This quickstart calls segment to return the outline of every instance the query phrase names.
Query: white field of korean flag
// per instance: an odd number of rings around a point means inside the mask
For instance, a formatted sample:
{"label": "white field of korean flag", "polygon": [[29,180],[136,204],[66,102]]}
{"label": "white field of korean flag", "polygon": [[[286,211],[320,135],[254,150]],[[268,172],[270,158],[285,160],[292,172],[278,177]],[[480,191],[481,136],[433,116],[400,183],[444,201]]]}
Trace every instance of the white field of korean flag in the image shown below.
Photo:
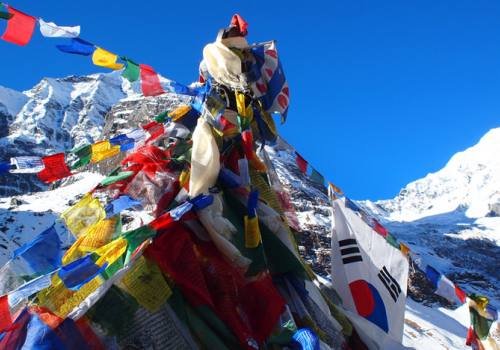
{"label": "white field of korean flag", "polygon": [[360,336],[371,349],[404,349],[402,342],[407,289],[408,267],[408,262],[401,252],[387,243],[385,239],[364,222],[356,212],[346,207],[342,199],[333,201],[334,221],[334,228],[332,234],[332,283],[342,299],[344,307],[349,317],[354,324]]}

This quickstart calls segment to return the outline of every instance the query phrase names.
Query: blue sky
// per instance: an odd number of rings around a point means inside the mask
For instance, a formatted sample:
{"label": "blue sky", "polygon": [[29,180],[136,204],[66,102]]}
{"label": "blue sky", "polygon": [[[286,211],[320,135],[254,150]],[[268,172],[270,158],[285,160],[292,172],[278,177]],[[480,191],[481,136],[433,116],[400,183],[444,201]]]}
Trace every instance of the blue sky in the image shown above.
{"label": "blue sky", "polygon": [[[12,0],[13,7],[62,25],[81,25],[83,38],[114,52],[153,66],[164,76],[185,83],[195,80],[203,46],[214,39],[218,29],[226,26],[232,14],[238,11],[249,23],[249,42],[277,39],[279,53],[290,84],[291,102],[288,122],[280,128],[283,136],[326,177],[355,199],[379,199],[392,197],[407,183],[441,168],[454,153],[475,144],[486,131],[500,125],[500,2],[493,0],[345,1],[301,2],[276,0],[263,2],[211,1],[135,1],[105,2],[94,0],[64,2],[52,0],[25,2]],[[37,31],[31,43],[25,48],[0,41],[1,85],[20,90],[29,88],[45,76],[56,77],[105,71],[92,65],[90,58],[62,54],[53,47],[59,40],[42,38]]]}

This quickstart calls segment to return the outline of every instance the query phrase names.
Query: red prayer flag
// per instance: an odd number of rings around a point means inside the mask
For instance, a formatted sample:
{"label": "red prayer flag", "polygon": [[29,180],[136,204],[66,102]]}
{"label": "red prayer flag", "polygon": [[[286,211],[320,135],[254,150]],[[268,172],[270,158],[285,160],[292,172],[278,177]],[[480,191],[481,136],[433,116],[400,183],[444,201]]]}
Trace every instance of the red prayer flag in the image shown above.
{"label": "red prayer flag", "polygon": [[41,158],[45,166],[44,170],[43,170],[37,174],[40,179],[45,182],[49,183],[72,175],[65,161],[65,153],[60,153],[52,155]]}
{"label": "red prayer flag", "polygon": [[307,171],[308,162],[299,154],[296,151],[296,163],[301,171],[301,172],[305,174]]}
{"label": "red prayer flag", "polygon": [[373,219],[374,226],[373,229],[378,233],[385,238],[386,236],[387,238],[388,233],[387,229],[380,224],[377,220]]}
{"label": "red prayer flag", "polygon": [[160,83],[159,77],[152,67],[144,64],[140,64],[141,88],[144,96],[156,96],[165,93]]}
{"label": "red prayer flag", "polygon": [[3,295],[5,296],[0,297],[0,332],[3,332],[8,329],[12,326],[12,319],[8,302],[8,295]]}
{"label": "red prayer flag", "polygon": [[36,22],[35,18],[17,10],[7,5],[8,12],[14,15],[7,23],[7,27],[4,33],[1,38],[6,41],[22,46],[27,45],[31,39],[35,26]]}
{"label": "red prayer flag", "polygon": [[162,135],[164,132],[164,127],[162,123],[159,123],[155,121],[153,121],[142,127],[142,128],[150,134],[150,136],[146,141],[146,143],[151,141]]}
{"label": "red prayer flag", "polygon": [[457,286],[455,286],[455,292],[458,298],[462,304],[466,302],[466,296],[467,296],[465,292]]}

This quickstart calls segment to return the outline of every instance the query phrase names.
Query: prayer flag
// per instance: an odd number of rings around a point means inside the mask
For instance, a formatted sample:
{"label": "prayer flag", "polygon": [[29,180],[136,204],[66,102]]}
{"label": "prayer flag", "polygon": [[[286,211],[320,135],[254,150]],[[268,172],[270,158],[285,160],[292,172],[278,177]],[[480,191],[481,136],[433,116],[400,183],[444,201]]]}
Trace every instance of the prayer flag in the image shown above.
{"label": "prayer flag", "polygon": [[495,310],[491,308],[487,308],[489,301],[487,297],[486,297],[473,294],[469,296],[469,308],[471,320],[471,324],[474,331],[477,336],[480,340],[486,340],[489,334],[491,326],[495,321],[497,317]]}
{"label": "prayer flag", "polygon": [[69,264],[62,266],[58,273],[59,277],[67,288],[74,291],[80,289],[84,285],[101,273],[105,268],[107,264],[101,267],[92,261],[92,257],[89,253],[89,255],[74,261]]}
{"label": "prayer flag", "polygon": [[281,114],[282,122],[286,121],[289,103],[289,91],[288,84],[278,57],[275,41],[251,49],[256,60],[256,64],[253,68],[253,72],[255,76],[255,82],[251,86],[252,90],[257,98],[261,101],[263,107],[267,112],[271,113],[275,112]]}
{"label": "prayer flag", "polygon": [[77,38],[80,34],[80,26],[71,26],[73,27],[65,26],[59,26],[52,22],[46,22],[40,18],[39,20],[40,30],[41,34],[45,37],[56,38]]}
{"label": "prayer flag", "polygon": [[144,64],[140,64],[141,88],[144,96],[156,96],[165,93],[162,87],[160,82],[159,77],[152,67]]}
{"label": "prayer flag", "polygon": [[146,140],[147,136],[146,132],[141,128],[137,128],[133,130],[127,133],[126,132],[126,136],[134,141],[135,145],[139,145]]}
{"label": "prayer flag", "polygon": [[324,185],[324,178],[316,169],[312,168],[312,171],[310,175],[310,179],[314,182],[321,185]]}
{"label": "prayer flag", "polygon": [[87,194],[77,203],[63,212],[61,217],[65,222],[69,230],[77,237],[79,237],[85,233],[92,225],[105,218],[106,214],[99,201],[97,198],[93,198],[91,194]]}
{"label": "prayer flag", "polygon": [[13,252],[13,259],[20,257],[28,264],[35,273],[40,274],[45,274],[51,272],[60,266],[62,254],[61,247],[61,242],[54,226],[53,225],[32,240],[24,244]]}
{"label": "prayer flag", "polygon": [[311,329],[307,328],[302,328],[297,331],[293,336],[293,341],[299,344],[299,348],[305,350],[320,350],[320,342],[318,337]]}
{"label": "prayer flag", "polygon": [[245,215],[244,217],[245,239],[245,248],[257,248],[261,241],[261,235],[258,218],[256,215],[252,217]]}
{"label": "prayer flag", "polygon": [[40,172],[37,175],[41,180],[47,183],[53,182],[72,175],[68,167],[65,162],[65,153],[59,153],[53,155],[47,156],[42,158],[45,168]]}
{"label": "prayer flag", "polygon": [[408,256],[410,252],[410,248],[406,245],[404,243],[400,242],[400,249],[402,253],[406,256]]}
{"label": "prayer flag", "polygon": [[134,148],[134,141],[133,139],[128,137],[124,134],[121,134],[114,137],[109,140],[112,146],[120,146],[120,151],[123,152]]}
{"label": "prayer flag", "polygon": [[15,9],[10,6],[6,6],[9,13],[13,15],[7,23],[7,27],[4,33],[1,38],[6,41],[22,46],[27,45],[31,39],[35,26],[36,22],[35,18]]}
{"label": "prayer flag", "polygon": [[4,333],[3,332],[11,327],[13,321],[11,316],[9,304],[8,299],[8,295],[4,295],[0,297],[0,333]]}
{"label": "prayer flag", "polygon": [[238,14],[234,14],[231,20],[230,26],[238,28],[241,36],[246,36],[248,33],[247,29],[248,25],[248,23]]}
{"label": "prayer flag", "polygon": [[75,54],[86,56],[88,56],[92,54],[95,50],[95,46],[92,44],[82,39],[78,38],[74,38],[72,39],[71,39],[70,43],[65,45],[56,45],[57,48],[61,51],[66,53]]}
{"label": "prayer flag", "polygon": [[6,173],[12,170],[12,164],[9,162],[0,162],[0,174]]}
{"label": "prayer flag", "polygon": [[102,186],[107,186],[116,182],[126,179],[131,176],[134,175],[134,172],[130,171],[127,171],[123,172],[119,172],[118,174],[109,176],[101,181],[100,184]]}
{"label": "prayer flag", "polygon": [[81,167],[88,164],[90,161],[92,154],[92,149],[91,145],[83,145],[71,151],[72,154],[75,154],[78,158],[71,166],[71,170],[73,170]]}
{"label": "prayer flag", "polygon": [[41,157],[33,156],[21,156],[19,157],[15,157],[11,158],[11,163],[16,167],[13,169],[11,169],[11,173],[38,173],[44,169],[44,164]]}
{"label": "prayer flag", "polygon": [[107,212],[107,217],[111,217],[123,211],[124,210],[131,208],[135,206],[141,206],[141,202],[138,201],[126,195],[123,195],[109,203],[105,208],[106,214]]}
{"label": "prayer flag", "polygon": [[131,82],[133,82],[137,81],[140,77],[140,69],[138,64],[131,60],[125,57],[121,57],[121,58],[125,63],[126,61],[126,67],[122,74],[122,76]]}
{"label": "prayer flag", "polygon": [[91,161],[92,163],[96,163],[108,158],[112,157],[120,153],[120,147],[118,146],[112,146],[110,142],[106,140],[102,141],[92,144],[91,149],[92,147],[92,154]]}
{"label": "prayer flag", "polygon": [[329,185],[337,194],[342,195],[344,194],[342,190],[334,184],[330,182],[328,182]]}
{"label": "prayer flag", "polygon": [[41,276],[30,281],[24,284],[8,295],[9,306],[13,308],[17,305],[23,300],[43,289],[47,288],[51,285],[52,273],[50,273]]}
{"label": "prayer flag", "polygon": [[122,69],[125,66],[122,64],[116,63],[118,56],[114,54],[99,47],[97,47],[97,48],[94,52],[92,58],[92,60],[95,65],[116,70]]}
{"label": "prayer flag", "polygon": [[150,136],[145,142],[149,142],[155,139],[161,135],[165,132],[163,124],[155,121],[153,121],[142,127],[144,130],[148,132]]}
{"label": "prayer flag", "polygon": [[308,162],[298,153],[296,151],[296,162],[298,166],[301,171],[301,172],[305,174],[307,171]]}

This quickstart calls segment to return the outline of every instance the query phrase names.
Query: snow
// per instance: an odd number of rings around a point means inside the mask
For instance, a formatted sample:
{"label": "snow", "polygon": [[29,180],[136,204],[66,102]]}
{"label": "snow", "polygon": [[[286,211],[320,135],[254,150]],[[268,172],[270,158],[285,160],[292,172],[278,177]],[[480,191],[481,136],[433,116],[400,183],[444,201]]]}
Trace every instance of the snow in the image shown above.
{"label": "snow", "polygon": [[29,98],[24,94],[14,90],[0,86],[0,112],[3,108],[8,115],[14,116],[18,114]]}
{"label": "snow", "polygon": [[500,149],[500,128],[495,128],[486,133],[477,144],[462,152],[455,154],[449,161],[444,168],[435,173],[429,174],[422,179],[412,182],[403,189],[397,197],[391,200],[379,201],[375,203],[382,207],[387,213],[386,219],[393,221],[403,221],[408,222],[435,215],[454,212],[459,206],[467,207],[466,216],[473,218],[485,217],[490,211],[490,206],[500,203],[500,159],[497,154]]}
{"label": "snow", "polygon": [[433,308],[427,307],[408,298],[405,316],[405,323],[403,341],[404,345],[415,349],[428,350],[428,349],[439,350],[465,349],[465,338],[470,323],[468,307],[466,304],[452,311],[442,308]]}
{"label": "snow", "polygon": [[[92,173],[82,173],[75,176],[76,182],[56,189],[42,192],[36,192],[31,194],[13,197],[0,197],[0,230],[2,233],[0,236],[0,266],[4,265],[10,257],[13,251],[26,242],[32,239],[38,234],[42,232],[53,224],[57,223],[56,227],[58,232],[63,238],[63,242],[68,241],[69,234],[65,227],[59,220],[59,215],[70,205],[70,201],[74,200],[80,195],[87,193],[92,189],[102,180],[103,176]],[[11,205],[14,198],[23,204],[18,205]]]}

